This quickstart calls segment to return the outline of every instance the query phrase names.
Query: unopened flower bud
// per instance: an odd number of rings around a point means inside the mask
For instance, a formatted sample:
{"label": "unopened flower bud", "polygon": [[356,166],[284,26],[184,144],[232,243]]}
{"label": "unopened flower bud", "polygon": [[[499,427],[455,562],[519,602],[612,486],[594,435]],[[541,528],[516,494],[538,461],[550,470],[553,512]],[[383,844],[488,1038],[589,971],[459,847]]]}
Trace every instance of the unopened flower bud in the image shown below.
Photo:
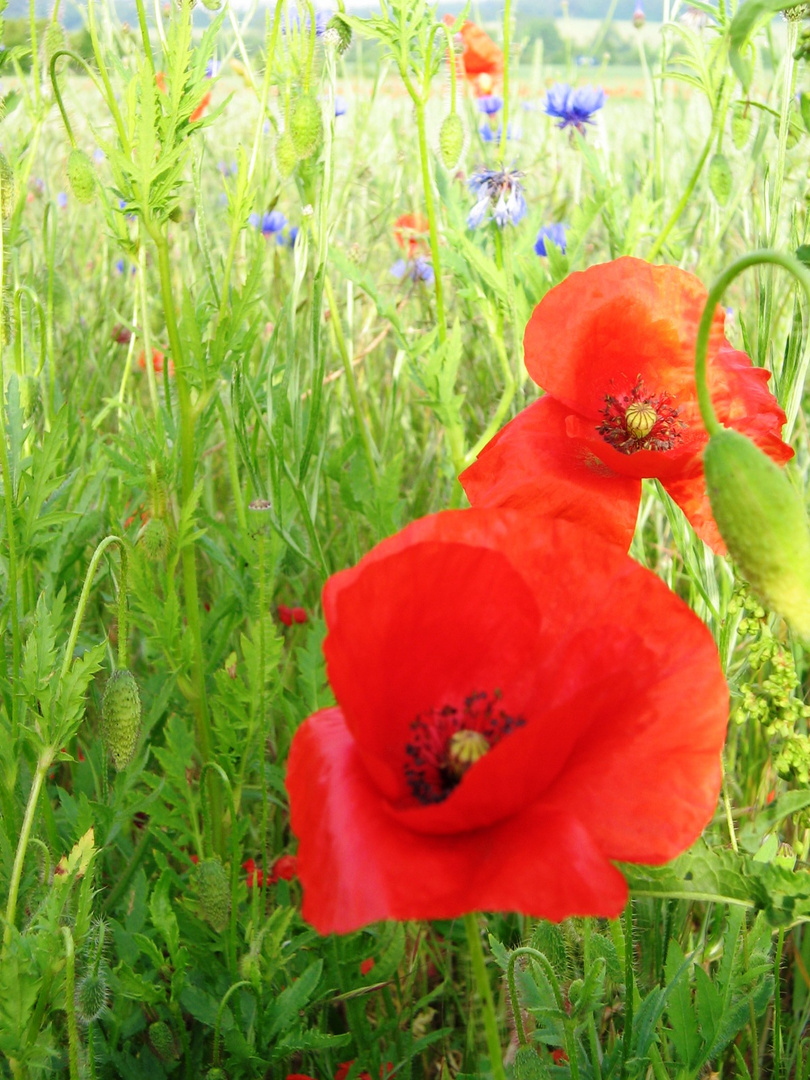
{"label": "unopened flower bud", "polygon": [[463,148],[464,136],[461,118],[456,113],[452,113],[446,117],[441,126],[439,140],[441,156],[443,163],[448,170],[453,169],[457,164]]}
{"label": "unopened flower bud", "polygon": [[161,518],[151,517],[142,525],[135,542],[148,561],[157,563],[164,561],[169,545],[169,532],[165,523]]}
{"label": "unopened flower bud", "polygon": [[67,165],[67,177],[70,188],[77,201],[82,204],[89,204],[93,199],[95,191],[96,175],[92,162],[87,154],[78,147],[74,147],[69,155]]}
{"label": "unopened flower bud", "polygon": [[732,190],[733,180],[731,168],[727,160],[723,154],[718,153],[713,156],[709,166],[708,177],[710,190],[722,207],[727,203]]}
{"label": "unopened flower bud", "polygon": [[219,858],[208,858],[198,864],[196,879],[198,896],[202,914],[216,932],[221,932],[226,928],[229,919],[231,900],[230,886],[226,870]]}
{"label": "unopened flower bud", "polygon": [[339,14],[335,14],[329,21],[326,26],[325,38],[326,34],[334,30],[338,34],[339,41],[337,48],[340,55],[344,54],[348,49],[352,40],[352,30],[349,24]]}
{"label": "unopened flower bud", "polygon": [[88,1024],[99,1018],[108,1006],[110,993],[109,984],[109,969],[103,961],[97,965],[96,969],[90,971],[80,979],[76,986],[75,997],[75,1004],[77,1015],[80,1021]]}
{"label": "unopened flower bud", "polygon": [[322,126],[321,107],[315,96],[309,93],[299,95],[293,103],[290,114],[289,131],[297,159],[304,159],[309,157],[319,148],[322,138]]}
{"label": "unopened flower bud", "polygon": [[646,18],[641,1],[642,0],[637,0],[634,12],[632,18],[633,26],[637,29],[641,29],[645,26]]}
{"label": "unopened flower bud", "polygon": [[149,1039],[151,1046],[158,1058],[165,1062],[177,1060],[179,1054],[175,1038],[171,1028],[165,1021],[157,1021],[149,1025]]}
{"label": "unopened flower bud", "polygon": [[749,140],[753,124],[753,111],[747,103],[739,102],[734,105],[731,123],[731,132],[732,140],[736,149],[741,150],[746,146]]}
{"label": "unopened flower bud", "polygon": [[544,1080],[548,1075],[547,1069],[534,1049],[527,1044],[518,1049],[514,1059],[513,1072],[514,1080]]}
{"label": "unopened flower bud", "polygon": [[784,472],[747,437],[731,429],[725,429],[710,438],[703,457],[705,476],[712,512],[720,533],[741,573],[764,604],[782,616],[801,637],[810,638],[810,535],[803,501]]}
{"label": "unopened flower bud", "polygon": [[111,756],[116,770],[120,771],[130,762],[134,754],[140,732],[141,720],[141,703],[137,683],[133,674],[128,669],[120,669],[111,676],[106,686],[102,701],[102,735],[105,745]]}
{"label": "unopened flower bud", "polygon": [[297,163],[298,157],[291,135],[285,131],[277,137],[275,148],[275,155],[276,165],[280,176],[285,179],[291,175],[295,169]]}

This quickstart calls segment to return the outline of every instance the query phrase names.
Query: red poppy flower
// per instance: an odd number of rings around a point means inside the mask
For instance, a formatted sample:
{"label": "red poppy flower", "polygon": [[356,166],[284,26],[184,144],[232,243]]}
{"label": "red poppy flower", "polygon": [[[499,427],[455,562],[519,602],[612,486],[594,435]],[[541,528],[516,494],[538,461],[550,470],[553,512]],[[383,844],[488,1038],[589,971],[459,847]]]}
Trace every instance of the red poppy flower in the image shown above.
{"label": "red poppy flower", "polygon": [[264,871],[261,869],[257,869],[255,861],[250,857],[242,865],[242,869],[246,870],[246,883],[248,888],[253,888],[255,886],[261,888],[264,881]]}
{"label": "red poppy flower", "polygon": [[410,258],[414,256],[421,243],[424,244],[424,237],[429,231],[429,223],[426,217],[420,214],[405,214],[399,216],[394,224],[394,234],[396,242],[402,249],[407,251]]}
{"label": "red poppy flower", "polygon": [[494,79],[502,76],[504,63],[503,52],[481,28],[471,21],[466,21],[462,26],[460,32],[463,44],[462,62],[466,76],[473,84],[477,92],[479,92],[478,81],[482,75],[488,78],[483,85],[489,89],[480,89],[480,94],[491,93]]}
{"label": "red poppy flower", "polygon": [[294,623],[301,624],[308,622],[308,618],[306,610],[302,607],[298,606],[292,607],[283,604],[279,604],[277,609],[279,618],[282,623],[289,627]]}
{"label": "red poppy flower", "polygon": [[328,581],[322,593],[328,632],[324,647],[330,681],[339,705],[311,715],[294,735],[287,776],[305,916],[321,933],[348,932],[378,920],[451,918],[474,910],[508,910],[556,920],[572,915],[617,916],[625,903],[628,887],[611,860],[662,863],[693,841],[715,809],[729,698],[713,639],[701,622],[662,582],[616,547],[567,522],[513,511],[446,511],[416,522]]}
{"label": "red poppy flower", "polygon": [[[570,275],[543,298],[526,327],[524,341],[527,370],[547,393],[497,434],[460,478],[473,506],[541,508],[543,513],[582,523],[627,548],[634,532],[643,477],[657,477],[702,538],[721,554],[725,550],[711,514],[702,467],[702,453],[708,438],[699,415],[694,374],[695,341],[708,292],[695,276],[674,267],[652,265],[629,256]],[[786,416],[766,386],[770,375],[725,341],[722,311],[718,309],[711,329],[707,381],[720,422],[744,433],[781,465],[794,453],[779,437]]]}
{"label": "red poppy flower", "polygon": [[161,71],[157,71],[155,75],[155,81],[158,88],[161,93],[167,93],[166,78],[165,73]]}
{"label": "red poppy flower", "polygon": [[375,959],[370,957],[363,960],[360,964],[360,972],[363,977],[367,976],[375,967]]}
{"label": "red poppy flower", "polygon": [[314,1080],[316,1079],[306,1074],[288,1074],[285,1080]]}
{"label": "red poppy flower", "polygon": [[[153,348],[152,353],[152,362],[153,368],[156,374],[162,374],[164,369],[165,357],[163,352],[157,348]],[[142,350],[138,359],[138,365],[141,370],[146,370],[146,357],[145,350]],[[170,376],[174,376],[174,366],[173,361],[169,358],[168,365],[168,372]]]}

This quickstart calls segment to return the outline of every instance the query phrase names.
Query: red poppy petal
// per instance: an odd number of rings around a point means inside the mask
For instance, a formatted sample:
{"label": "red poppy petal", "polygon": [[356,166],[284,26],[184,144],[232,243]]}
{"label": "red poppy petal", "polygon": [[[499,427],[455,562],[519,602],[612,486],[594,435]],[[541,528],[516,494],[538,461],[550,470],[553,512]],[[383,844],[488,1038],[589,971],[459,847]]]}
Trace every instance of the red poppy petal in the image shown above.
{"label": "red poppy petal", "polygon": [[[655,266],[636,258],[624,257],[571,274],[547,293],[535,309],[525,331],[524,345],[527,371],[542,388],[589,420],[599,423],[606,394],[632,387],[640,375],[651,391],[671,394],[681,409],[695,401],[694,352],[697,330],[708,292],[696,276],[671,266]],[[723,343],[723,311],[718,307],[710,336],[709,357],[714,357]]]}
{"label": "red poppy petal", "polygon": [[568,436],[565,421],[571,411],[548,395],[521,412],[486,445],[475,462],[460,475],[459,479],[472,505],[476,507],[507,507],[561,518],[592,529],[601,537],[628,549],[635,529],[641,491],[639,480],[611,472],[581,441]]}
{"label": "red poppy petal", "polygon": [[485,73],[493,76],[501,74],[503,70],[503,52],[482,29],[472,22],[466,21],[462,27],[461,33],[464,45],[463,62],[467,76],[472,77]]}
{"label": "red poppy petal", "polygon": [[319,712],[304,723],[293,739],[287,775],[292,827],[299,839],[299,870],[304,891],[303,914],[321,933],[345,933],[382,919],[427,919],[456,917],[472,910],[511,910],[557,921],[572,914],[616,917],[626,901],[627,891],[623,877],[601,854],[571,810],[552,812],[536,805],[495,826],[458,835],[417,835],[391,818],[387,802],[370,780],[339,708]]}
{"label": "red poppy petal", "polygon": [[323,602],[329,632],[324,644],[329,679],[363,755],[378,784],[390,799],[413,800],[403,769],[404,748],[412,740],[412,725],[424,711],[445,706],[461,707],[470,694],[504,692],[502,707],[511,715],[519,715],[533,692],[540,615],[527,583],[501,553],[465,543],[463,524],[457,542],[414,541],[420,532],[408,531],[410,545],[401,548],[396,559],[381,559],[379,552],[353,569],[336,574],[324,587]]}
{"label": "red poppy petal", "polygon": [[709,371],[713,404],[722,423],[748,436],[780,466],[793,458],[793,449],[780,438],[786,420],[786,415],[769,389],[770,372],[754,365],[748,355],[726,344],[719,351]]}

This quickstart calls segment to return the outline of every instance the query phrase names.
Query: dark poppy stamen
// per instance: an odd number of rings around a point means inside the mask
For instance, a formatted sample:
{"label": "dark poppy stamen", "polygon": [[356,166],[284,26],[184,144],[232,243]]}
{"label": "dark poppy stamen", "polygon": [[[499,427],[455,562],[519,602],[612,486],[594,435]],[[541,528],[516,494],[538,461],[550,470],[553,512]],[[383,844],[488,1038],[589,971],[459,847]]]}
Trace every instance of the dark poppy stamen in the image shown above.
{"label": "dark poppy stamen", "polygon": [[458,784],[469,769],[510,732],[524,725],[525,719],[508,715],[500,705],[501,694],[497,690],[492,694],[481,692],[470,695],[461,708],[448,705],[421,713],[410,725],[411,739],[406,746],[405,777],[415,799],[424,805],[442,802]]}
{"label": "dark poppy stamen", "polygon": [[648,391],[640,375],[631,391],[618,395],[605,395],[605,408],[601,411],[605,419],[596,430],[608,443],[620,452],[629,455],[641,450],[669,451],[680,442],[687,425],[678,418],[680,410],[672,404],[673,398],[665,392],[654,394]]}

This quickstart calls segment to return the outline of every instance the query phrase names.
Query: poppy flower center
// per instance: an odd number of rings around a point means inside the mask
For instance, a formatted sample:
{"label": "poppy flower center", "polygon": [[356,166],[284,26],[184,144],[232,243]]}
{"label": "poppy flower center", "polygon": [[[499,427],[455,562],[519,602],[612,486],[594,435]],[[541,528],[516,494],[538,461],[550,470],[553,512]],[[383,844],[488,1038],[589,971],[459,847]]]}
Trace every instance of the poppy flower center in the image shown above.
{"label": "poppy flower center", "polygon": [[441,802],[451,793],[471,767],[512,731],[524,725],[526,719],[510,716],[500,706],[501,692],[497,690],[491,694],[480,692],[469,695],[460,709],[450,705],[431,709],[419,714],[410,726],[410,740],[406,745],[405,777],[415,800],[426,805]]}
{"label": "poppy flower center", "polygon": [[607,394],[604,399],[606,405],[602,411],[604,419],[596,430],[609,444],[622,453],[632,454],[640,450],[669,451],[681,441],[686,424],[678,418],[680,410],[672,404],[673,398],[665,392],[654,394],[647,389],[640,375],[630,392],[617,395]]}

